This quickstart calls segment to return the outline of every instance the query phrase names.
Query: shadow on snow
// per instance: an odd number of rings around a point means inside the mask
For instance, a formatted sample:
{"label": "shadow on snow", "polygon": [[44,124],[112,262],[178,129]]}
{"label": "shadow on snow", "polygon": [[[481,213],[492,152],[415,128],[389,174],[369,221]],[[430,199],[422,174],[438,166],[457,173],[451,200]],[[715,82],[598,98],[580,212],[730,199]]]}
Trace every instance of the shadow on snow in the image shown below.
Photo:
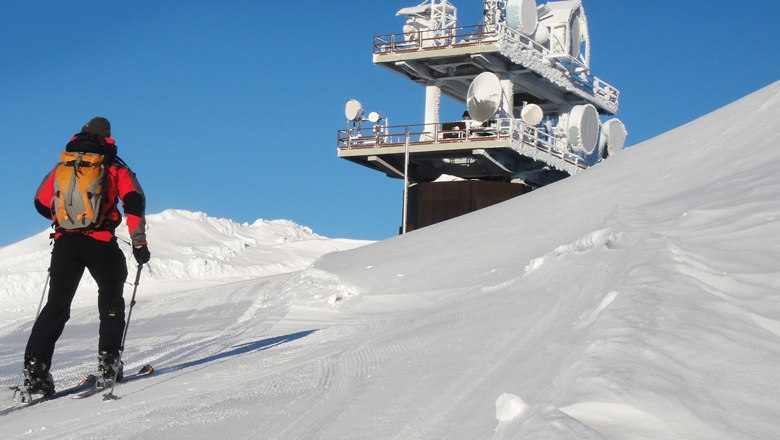
{"label": "shadow on snow", "polygon": [[318,330],[308,330],[285,335],[256,341],[238,345],[233,347],[229,350],[199,359],[179,364],[161,368],[155,370],[154,375],[161,375],[222,360],[223,362],[233,357],[252,352],[264,350],[297,340],[305,337],[317,331]]}

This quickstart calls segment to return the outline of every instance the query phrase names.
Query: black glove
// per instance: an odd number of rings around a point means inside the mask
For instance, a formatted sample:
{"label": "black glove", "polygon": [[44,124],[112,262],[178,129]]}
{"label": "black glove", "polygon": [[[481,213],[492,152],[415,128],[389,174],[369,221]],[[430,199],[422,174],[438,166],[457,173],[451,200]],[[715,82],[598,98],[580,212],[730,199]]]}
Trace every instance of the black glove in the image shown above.
{"label": "black glove", "polygon": [[133,255],[139,265],[146,264],[150,259],[151,254],[146,243],[133,247]]}

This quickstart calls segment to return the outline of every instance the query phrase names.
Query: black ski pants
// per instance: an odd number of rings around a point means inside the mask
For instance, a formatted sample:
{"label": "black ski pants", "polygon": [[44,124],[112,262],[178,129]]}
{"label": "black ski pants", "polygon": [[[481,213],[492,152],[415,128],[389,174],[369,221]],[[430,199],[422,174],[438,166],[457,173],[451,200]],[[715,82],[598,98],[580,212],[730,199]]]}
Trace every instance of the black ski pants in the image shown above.
{"label": "black ski pants", "polygon": [[25,357],[33,357],[50,367],[55,346],[70,316],[71,304],[85,269],[88,269],[98,286],[98,305],[100,320],[98,350],[115,354],[119,352],[125,324],[123,290],[128,273],[124,254],[119,248],[115,238],[109,242],[100,241],[80,234],[62,236],[55,241],[52,253],[50,272],[50,285],[47,301],[33,327],[25,352]]}

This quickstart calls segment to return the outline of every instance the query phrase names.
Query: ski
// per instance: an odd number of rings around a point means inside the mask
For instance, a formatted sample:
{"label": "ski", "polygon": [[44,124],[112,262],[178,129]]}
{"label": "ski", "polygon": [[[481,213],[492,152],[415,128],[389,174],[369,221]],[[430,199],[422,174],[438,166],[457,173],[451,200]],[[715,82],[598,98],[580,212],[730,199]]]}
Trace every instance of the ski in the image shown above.
{"label": "ski", "polygon": [[[81,399],[89,397],[111,389],[113,381],[110,379],[98,379],[87,389],[71,395],[71,399]],[[123,378],[118,384],[122,384],[136,380],[150,375],[155,371],[152,365],[147,364],[140,368],[140,370],[136,373],[125,376]]]}
{"label": "ski", "polygon": [[[41,396],[33,398],[28,397],[28,401],[19,403],[4,409],[0,411],[0,416],[8,414],[18,410],[39,404],[48,401],[75,394],[91,388],[97,383],[97,376],[90,374],[77,384],[73,386],[56,392],[49,396]],[[19,387],[10,387],[10,389],[14,391],[15,395],[18,393],[25,395],[26,391]]]}

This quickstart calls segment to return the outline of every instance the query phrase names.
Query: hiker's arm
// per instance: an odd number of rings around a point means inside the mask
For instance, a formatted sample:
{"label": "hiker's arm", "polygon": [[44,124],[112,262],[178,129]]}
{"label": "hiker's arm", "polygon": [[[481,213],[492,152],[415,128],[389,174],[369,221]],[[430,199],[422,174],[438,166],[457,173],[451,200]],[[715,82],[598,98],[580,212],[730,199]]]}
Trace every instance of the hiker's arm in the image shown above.
{"label": "hiker's arm", "polygon": [[36,210],[47,219],[52,220],[53,216],[51,206],[54,195],[54,174],[52,170],[43,180],[36,191],[34,202]]}
{"label": "hiker's arm", "polygon": [[124,213],[127,218],[127,222],[129,233],[133,246],[138,246],[146,244],[145,203],[145,197],[142,189],[133,172],[127,168],[122,167],[118,169],[118,182],[119,196],[123,203],[122,207]]}

